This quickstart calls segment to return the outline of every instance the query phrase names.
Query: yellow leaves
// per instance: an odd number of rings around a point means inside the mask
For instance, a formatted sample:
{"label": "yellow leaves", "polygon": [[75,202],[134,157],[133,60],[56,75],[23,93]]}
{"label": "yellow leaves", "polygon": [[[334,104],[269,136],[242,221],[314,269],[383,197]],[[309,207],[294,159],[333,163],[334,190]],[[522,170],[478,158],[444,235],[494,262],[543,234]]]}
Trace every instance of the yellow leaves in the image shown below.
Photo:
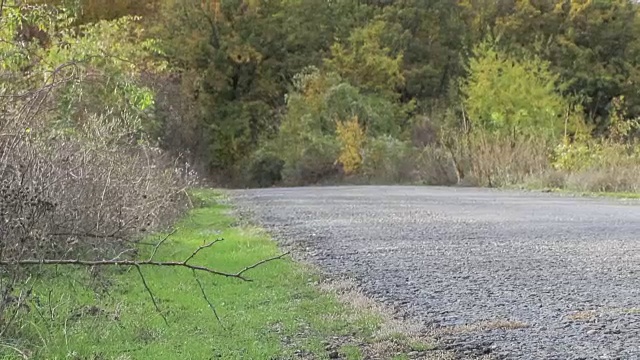
{"label": "yellow leaves", "polygon": [[592,0],[571,0],[570,3],[570,8],[569,15],[570,19],[573,19],[582,14],[592,5]]}
{"label": "yellow leaves", "polygon": [[337,121],[336,126],[336,132],[341,148],[338,160],[339,163],[341,163],[346,174],[351,174],[356,172],[361,166],[363,161],[362,152],[366,136],[362,128],[359,123],[358,117],[354,116],[349,121]]}

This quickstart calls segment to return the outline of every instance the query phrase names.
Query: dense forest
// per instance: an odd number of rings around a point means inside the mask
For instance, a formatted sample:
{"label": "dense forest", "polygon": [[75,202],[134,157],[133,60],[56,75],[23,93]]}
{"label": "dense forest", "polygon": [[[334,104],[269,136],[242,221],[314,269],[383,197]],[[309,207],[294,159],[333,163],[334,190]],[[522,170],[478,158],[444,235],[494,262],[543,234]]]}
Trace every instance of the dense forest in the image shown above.
{"label": "dense forest", "polygon": [[85,122],[89,113],[119,114],[123,128],[117,131],[139,141],[148,141],[180,157],[222,185],[268,186],[276,184],[306,184],[322,182],[461,184],[492,186],[524,184],[606,191],[636,190],[637,153],[635,149],[636,119],[640,114],[640,35],[639,4],[629,0],[457,0],[304,0],[113,0],[3,1],[3,70],[32,84],[46,72],[73,61],[78,80],[57,88],[58,109],[47,127],[64,131]]}

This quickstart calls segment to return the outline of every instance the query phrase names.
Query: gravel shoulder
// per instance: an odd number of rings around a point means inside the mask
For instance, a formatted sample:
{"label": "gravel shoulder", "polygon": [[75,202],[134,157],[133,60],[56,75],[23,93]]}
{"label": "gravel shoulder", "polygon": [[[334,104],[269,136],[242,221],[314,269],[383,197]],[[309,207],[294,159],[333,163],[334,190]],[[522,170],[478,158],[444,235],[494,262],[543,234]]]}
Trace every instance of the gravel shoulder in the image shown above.
{"label": "gravel shoulder", "polygon": [[361,187],[316,187],[233,191],[232,196],[241,209],[250,209],[254,219],[267,228],[286,246],[294,247],[327,273],[354,279],[367,295],[392,307],[439,339],[441,348],[455,350],[462,358],[488,354],[499,359],[640,359],[640,202],[636,200],[618,200],[483,189],[391,186],[365,186]]}

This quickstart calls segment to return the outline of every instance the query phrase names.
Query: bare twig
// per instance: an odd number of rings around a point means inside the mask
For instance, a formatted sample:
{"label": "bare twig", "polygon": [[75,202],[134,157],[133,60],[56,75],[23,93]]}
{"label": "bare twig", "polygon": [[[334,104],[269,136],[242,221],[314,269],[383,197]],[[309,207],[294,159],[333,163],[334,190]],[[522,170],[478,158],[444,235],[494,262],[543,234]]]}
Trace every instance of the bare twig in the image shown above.
{"label": "bare twig", "polygon": [[[133,266],[137,267],[142,266],[177,267],[186,268],[192,270],[206,272],[212,274],[232,278],[236,278],[245,281],[252,281],[243,275],[244,273],[268,262],[280,259],[288,255],[288,252],[263,260],[246,267],[238,272],[234,273],[219,271],[206,266],[192,265],[185,261],[153,261],[147,260],[143,261],[110,259],[112,260],[91,260],[69,259],[21,259],[13,261],[0,261],[0,266],[23,266],[46,265],[67,265],[90,266]],[[210,246],[219,241],[217,240],[198,248],[201,250]],[[189,256],[188,260],[194,256]]]}
{"label": "bare twig", "polygon": [[206,248],[208,248],[219,242],[223,241],[223,239],[219,238],[207,244],[206,244],[199,247],[188,257],[183,262],[185,265],[192,259],[202,250]]}
{"label": "bare twig", "polygon": [[280,259],[289,254],[291,252],[286,252],[282,254],[271,258],[265,259],[254,264],[246,267],[237,273],[235,274],[239,277],[243,277],[241,276],[247,271],[255,268],[268,262]]}
{"label": "bare twig", "polygon": [[156,246],[158,243],[147,242],[132,240],[120,237],[115,234],[97,234],[85,232],[86,233],[76,232],[56,232],[50,234],[51,236],[70,237],[79,237],[99,239],[113,239],[129,243],[133,243],[139,245]]}
{"label": "bare twig", "polygon": [[148,261],[152,261],[154,256],[155,256],[159,247],[172,235],[177,231],[174,229],[168,234],[159,242],[154,246],[152,253],[149,258]]}
{"label": "bare twig", "polygon": [[195,279],[201,291],[203,297],[212,311],[215,317],[224,330],[225,329],[224,325],[221,320],[214,306],[208,297],[201,282],[197,276],[197,274],[194,269],[192,272]]}
{"label": "bare twig", "polygon": [[120,259],[121,256],[128,252],[134,252],[135,250],[136,249],[129,248],[122,251],[111,260],[116,260]]}
{"label": "bare twig", "polygon": [[141,270],[140,265],[135,265],[142,282],[152,301],[156,310],[160,315],[163,319],[166,325],[168,325],[168,322],[166,318],[160,309],[154,296],[146,281],[144,276]]}

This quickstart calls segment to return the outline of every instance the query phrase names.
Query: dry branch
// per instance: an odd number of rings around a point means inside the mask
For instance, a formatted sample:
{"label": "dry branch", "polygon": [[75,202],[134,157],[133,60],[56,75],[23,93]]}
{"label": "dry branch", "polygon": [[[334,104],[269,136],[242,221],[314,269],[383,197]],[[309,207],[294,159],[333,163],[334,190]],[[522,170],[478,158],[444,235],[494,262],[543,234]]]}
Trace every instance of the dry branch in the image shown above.
{"label": "dry branch", "polygon": [[0,261],[0,267],[5,266],[19,266],[54,265],[69,265],[88,266],[92,267],[99,266],[126,266],[135,267],[140,277],[141,281],[153,304],[159,315],[163,318],[164,322],[168,325],[168,321],[159,306],[155,296],[150,288],[142,271],[142,266],[177,267],[187,268],[191,270],[204,299],[212,311],[215,317],[223,327],[222,323],[213,304],[209,299],[205,291],[203,284],[197,276],[198,271],[226,277],[235,278],[245,281],[252,281],[244,276],[246,272],[268,262],[280,259],[289,254],[288,252],[269,258],[259,261],[234,273],[219,271],[209,267],[189,264],[200,251],[211,247],[215,244],[224,240],[220,238],[200,246],[182,261],[157,261],[153,260],[159,248],[176,231],[174,230],[168,234],[155,245],[150,256],[147,260],[121,260],[119,257],[130,249],[126,249],[111,260],[92,260],[70,259],[18,259],[11,261]]}
{"label": "dry branch", "polygon": [[209,299],[206,293],[203,285],[199,278],[198,279],[197,274],[195,270],[192,271],[193,275],[193,276],[197,283],[200,289],[202,295],[205,300],[212,311],[219,324],[224,328],[224,326],[214,306],[210,300]]}
{"label": "dry branch", "polygon": [[159,242],[154,246],[152,253],[150,256],[148,260],[151,261],[152,261],[157,252],[158,248],[172,235],[177,231],[174,229],[168,234]]}
{"label": "dry branch", "polygon": [[[244,276],[245,272],[271,261],[277,260],[289,255],[289,251],[284,253],[267,259],[262,260],[235,273],[219,271],[209,267],[189,264],[188,262],[192,256],[184,261],[161,261],[145,260],[141,261],[135,260],[120,260],[116,259],[106,260],[92,260],[70,259],[20,259],[12,261],[0,261],[0,267],[5,266],[23,266],[46,265],[69,265],[88,266],[92,267],[97,266],[133,266],[137,267],[144,266],[175,267],[182,267],[192,270],[205,272],[216,275],[233,278],[237,278],[244,281],[253,281]],[[216,240],[207,246],[201,247],[197,251],[201,250],[212,245],[221,240]]]}
{"label": "dry branch", "polygon": [[153,293],[149,287],[144,276],[140,267],[140,265],[135,265],[135,267],[140,277],[142,282],[145,289],[149,295],[156,310],[160,315],[163,319],[166,325],[168,325],[168,321],[160,309],[154,296]]}

